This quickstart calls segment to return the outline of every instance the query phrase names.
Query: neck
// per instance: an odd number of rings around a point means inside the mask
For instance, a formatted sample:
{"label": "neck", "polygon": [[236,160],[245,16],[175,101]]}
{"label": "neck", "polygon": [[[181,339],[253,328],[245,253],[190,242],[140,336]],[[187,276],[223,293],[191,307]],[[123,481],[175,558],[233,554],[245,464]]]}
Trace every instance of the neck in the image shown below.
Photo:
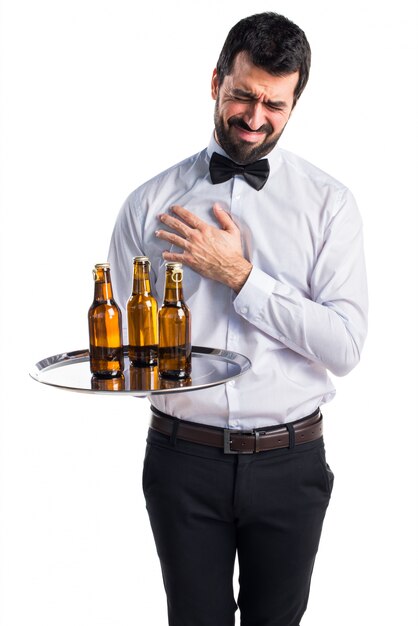
{"label": "neck", "polygon": [[142,269],[139,269],[138,272],[135,272],[133,280],[133,294],[137,295],[140,294],[148,295],[150,292],[150,280],[147,272]]}

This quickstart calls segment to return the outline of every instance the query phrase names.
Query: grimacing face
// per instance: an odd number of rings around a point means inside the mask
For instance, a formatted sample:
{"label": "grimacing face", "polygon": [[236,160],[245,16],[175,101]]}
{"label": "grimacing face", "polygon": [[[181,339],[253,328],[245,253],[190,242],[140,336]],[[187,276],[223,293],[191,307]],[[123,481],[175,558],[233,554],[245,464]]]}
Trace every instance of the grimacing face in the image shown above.
{"label": "grimacing face", "polygon": [[266,156],[276,145],[290,117],[294,104],[294,93],[299,77],[299,72],[279,76],[275,76],[254,65],[245,52],[239,52],[235,60],[232,73],[224,77],[223,83],[219,86],[216,68],[212,77],[212,96],[215,101],[215,138],[231,159],[240,164],[246,164]]}

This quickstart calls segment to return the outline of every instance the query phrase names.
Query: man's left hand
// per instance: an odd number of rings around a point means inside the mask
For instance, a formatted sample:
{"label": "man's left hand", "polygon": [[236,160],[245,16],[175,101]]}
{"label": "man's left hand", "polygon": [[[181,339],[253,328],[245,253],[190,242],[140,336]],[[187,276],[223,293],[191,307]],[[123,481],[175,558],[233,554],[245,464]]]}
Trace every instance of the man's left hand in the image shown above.
{"label": "man's left hand", "polygon": [[215,227],[207,223],[188,210],[178,205],[172,207],[172,212],[175,216],[168,214],[161,214],[160,219],[163,224],[176,232],[174,233],[164,230],[157,230],[155,236],[183,249],[184,253],[163,252],[163,258],[167,261],[171,261],[183,263],[202,275],[225,284],[238,293],[251,273],[252,265],[243,256],[240,231],[227,212],[222,209],[216,202],[213,207],[214,213],[220,227]]}

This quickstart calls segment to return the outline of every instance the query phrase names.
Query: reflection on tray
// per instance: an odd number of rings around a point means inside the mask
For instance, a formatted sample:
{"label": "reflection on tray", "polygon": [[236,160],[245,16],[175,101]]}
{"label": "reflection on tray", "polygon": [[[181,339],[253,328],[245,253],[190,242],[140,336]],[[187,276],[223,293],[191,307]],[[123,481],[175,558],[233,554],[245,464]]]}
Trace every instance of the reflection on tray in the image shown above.
{"label": "reflection on tray", "polygon": [[161,378],[159,381],[159,388],[164,390],[175,389],[179,389],[192,386],[192,378],[188,376],[188,378],[176,380],[164,379]]}
{"label": "reflection on tray", "polygon": [[121,391],[125,389],[125,378],[123,374],[122,376],[111,378],[106,379],[98,378],[92,375],[91,382],[91,389],[97,391]]}
{"label": "reflection on tray", "polygon": [[135,367],[131,366],[129,370],[130,389],[133,390],[151,390],[158,389],[158,366],[139,367]]}
{"label": "reflection on tray", "polygon": [[158,366],[151,366],[139,367],[129,366],[129,383],[126,382],[125,375],[108,378],[99,378],[95,376],[91,376],[91,389],[95,391],[122,391],[128,388],[131,391],[146,391],[176,389],[192,386],[192,378],[190,377],[183,379],[172,379],[160,378],[158,372]]}

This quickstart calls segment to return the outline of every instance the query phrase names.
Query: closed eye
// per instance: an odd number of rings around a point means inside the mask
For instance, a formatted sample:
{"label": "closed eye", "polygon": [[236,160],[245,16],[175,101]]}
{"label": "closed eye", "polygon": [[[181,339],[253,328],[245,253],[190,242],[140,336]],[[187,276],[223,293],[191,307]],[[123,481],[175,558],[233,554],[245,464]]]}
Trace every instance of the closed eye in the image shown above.
{"label": "closed eye", "polygon": [[[241,102],[256,102],[260,101],[258,95],[238,89],[231,91],[234,99]],[[273,111],[283,111],[289,107],[285,101],[261,101],[266,107]]]}

